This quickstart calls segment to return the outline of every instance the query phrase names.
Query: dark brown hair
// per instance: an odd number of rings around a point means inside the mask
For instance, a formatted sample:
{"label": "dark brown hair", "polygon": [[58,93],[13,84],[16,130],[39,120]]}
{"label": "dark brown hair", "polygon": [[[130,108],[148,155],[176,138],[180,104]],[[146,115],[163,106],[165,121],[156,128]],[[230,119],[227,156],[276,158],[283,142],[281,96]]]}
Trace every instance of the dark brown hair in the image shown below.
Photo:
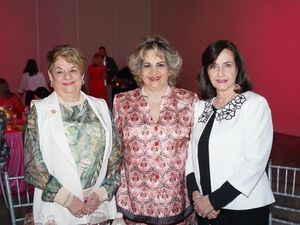
{"label": "dark brown hair", "polygon": [[216,96],[216,91],[210,81],[208,74],[208,69],[210,65],[216,61],[220,53],[225,49],[230,50],[233,54],[238,73],[237,72],[236,82],[241,88],[235,92],[242,93],[247,91],[252,90],[252,85],[247,74],[243,60],[241,55],[235,44],[227,40],[219,40],[212,43],[207,47],[202,55],[202,67],[198,77],[201,95],[202,99],[206,100],[212,98]]}

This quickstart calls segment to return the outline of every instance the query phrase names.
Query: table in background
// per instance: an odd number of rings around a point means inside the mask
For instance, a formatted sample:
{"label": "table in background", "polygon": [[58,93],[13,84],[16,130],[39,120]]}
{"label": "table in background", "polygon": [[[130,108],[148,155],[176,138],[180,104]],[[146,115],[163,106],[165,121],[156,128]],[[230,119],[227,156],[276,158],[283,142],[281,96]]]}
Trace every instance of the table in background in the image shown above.
{"label": "table in background", "polygon": [[[10,155],[8,159],[7,160],[7,170],[10,177],[23,176],[24,176],[24,151],[23,144],[22,131],[16,130],[8,130],[10,131],[5,131],[4,136],[6,141],[10,148]],[[27,186],[24,179],[22,179],[19,183],[20,188],[20,192],[24,192],[26,190],[26,186]],[[12,192],[16,192],[15,191],[16,182],[12,182],[11,185]]]}

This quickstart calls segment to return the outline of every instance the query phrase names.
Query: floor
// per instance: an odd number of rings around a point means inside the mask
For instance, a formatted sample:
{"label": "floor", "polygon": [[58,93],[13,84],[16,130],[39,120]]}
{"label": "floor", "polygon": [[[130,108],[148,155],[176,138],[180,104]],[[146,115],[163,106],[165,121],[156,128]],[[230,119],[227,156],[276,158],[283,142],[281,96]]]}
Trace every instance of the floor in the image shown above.
{"label": "floor", "polygon": [[[274,134],[274,139],[271,156],[272,162],[274,164],[295,167],[299,167],[300,169],[300,137],[298,137],[277,133]],[[0,225],[9,225],[9,215],[7,210],[5,206],[4,200],[2,195],[0,195]]]}

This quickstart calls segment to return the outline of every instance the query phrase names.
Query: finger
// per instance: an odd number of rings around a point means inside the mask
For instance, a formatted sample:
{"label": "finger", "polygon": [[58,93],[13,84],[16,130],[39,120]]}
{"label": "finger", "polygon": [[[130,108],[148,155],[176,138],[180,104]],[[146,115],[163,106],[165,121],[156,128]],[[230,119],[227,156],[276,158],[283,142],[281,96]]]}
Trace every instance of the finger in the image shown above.
{"label": "finger", "polygon": [[83,217],[84,214],[80,213],[76,216],[79,218]]}
{"label": "finger", "polygon": [[83,214],[81,211],[74,210],[72,214],[77,217],[80,218],[84,215]]}
{"label": "finger", "polygon": [[83,213],[85,215],[89,214],[88,213],[88,209],[85,205],[83,208],[82,206],[81,213]]}
{"label": "finger", "polygon": [[214,210],[210,212],[212,215],[217,217],[220,213],[220,210],[216,210],[218,211]]}
{"label": "finger", "polygon": [[210,214],[213,218],[214,217],[218,216],[219,212],[213,210]]}
{"label": "finger", "polygon": [[204,218],[208,218],[208,214],[209,215],[211,211],[205,210],[204,212],[203,210],[202,217]]}
{"label": "finger", "polygon": [[217,211],[214,210],[210,212],[208,216],[208,218],[214,219],[217,218],[218,214],[219,216],[220,211],[219,210]]}
{"label": "finger", "polygon": [[214,219],[218,216],[211,214],[210,214],[206,217],[209,219]]}
{"label": "finger", "polygon": [[196,213],[201,217],[202,217],[202,213],[198,212]]}

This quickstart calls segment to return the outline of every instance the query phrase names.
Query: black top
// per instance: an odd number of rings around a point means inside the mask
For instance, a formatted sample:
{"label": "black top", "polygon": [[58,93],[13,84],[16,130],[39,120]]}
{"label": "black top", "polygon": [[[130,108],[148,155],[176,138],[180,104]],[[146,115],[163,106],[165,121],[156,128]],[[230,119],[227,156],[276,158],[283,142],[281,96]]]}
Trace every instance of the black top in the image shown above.
{"label": "black top", "polygon": [[[198,146],[198,158],[200,173],[200,181],[203,195],[209,195],[209,199],[211,203],[215,210],[217,210],[223,207],[229,203],[237,197],[241,192],[236,189],[227,181],[218,189],[212,193],[211,190],[210,169],[209,164],[209,140],[211,132],[214,122],[217,109],[213,107],[213,113],[210,118],[205,127],[199,141]],[[195,191],[200,190],[196,182],[194,173],[192,173],[187,176],[187,182],[189,197],[192,203],[192,193]]]}

